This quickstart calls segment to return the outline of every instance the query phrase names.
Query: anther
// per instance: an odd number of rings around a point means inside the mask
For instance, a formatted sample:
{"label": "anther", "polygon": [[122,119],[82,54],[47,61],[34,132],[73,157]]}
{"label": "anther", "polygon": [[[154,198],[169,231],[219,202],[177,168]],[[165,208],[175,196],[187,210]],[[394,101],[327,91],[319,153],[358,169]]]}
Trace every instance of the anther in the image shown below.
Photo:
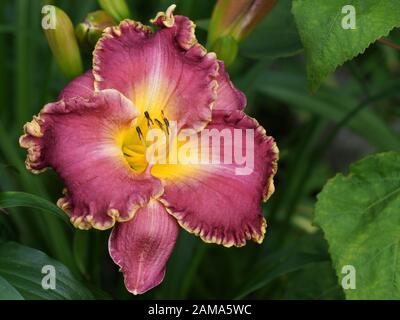
{"label": "anther", "polygon": [[169,127],[170,125],[168,119],[166,118],[163,110],[161,110],[161,114],[163,119],[164,124],[165,122],[166,130],[167,134],[169,134]]}
{"label": "anther", "polygon": [[151,127],[154,123],[149,114],[146,110],[144,113],[144,114],[147,120],[148,127],[152,128]]}
{"label": "anther", "polygon": [[169,122],[167,118],[163,118],[163,120],[165,124],[167,133],[169,134]]}
{"label": "anther", "polygon": [[136,130],[140,140],[144,139],[143,138],[143,135],[141,130],[140,127],[136,127]]}

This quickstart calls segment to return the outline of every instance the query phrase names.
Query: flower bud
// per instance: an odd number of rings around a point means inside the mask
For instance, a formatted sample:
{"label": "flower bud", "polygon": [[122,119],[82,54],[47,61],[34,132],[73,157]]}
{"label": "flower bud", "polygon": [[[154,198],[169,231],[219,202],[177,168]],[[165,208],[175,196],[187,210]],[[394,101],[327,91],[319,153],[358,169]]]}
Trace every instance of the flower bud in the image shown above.
{"label": "flower bud", "polygon": [[100,10],[90,13],[86,16],[85,21],[77,25],[75,29],[75,33],[80,45],[84,50],[88,51],[94,48],[95,45],[101,36],[104,29],[108,27],[116,25],[114,20],[107,12]]}
{"label": "flower bud", "polygon": [[55,6],[51,6],[51,10],[54,10],[52,17],[54,18],[54,23],[48,25],[50,26],[43,29],[50,47],[58,65],[61,71],[66,78],[71,79],[83,73],[83,66],[77,41],[75,37],[73,25],[67,14],[63,11]]}
{"label": "flower bud", "polygon": [[130,13],[129,8],[125,1],[126,0],[98,0],[98,2],[101,8],[109,14],[118,22],[122,20],[130,17]]}
{"label": "flower bud", "polygon": [[279,0],[237,0],[233,1],[229,0],[218,0],[214,8],[211,20],[208,38],[208,44],[211,48],[217,40],[225,36],[230,36],[239,43],[247,36],[262,19],[273,7],[277,2]]}
{"label": "flower bud", "polygon": [[215,42],[212,48],[212,51],[216,52],[218,56],[218,58],[224,61],[226,66],[229,66],[235,59],[237,55],[238,51],[238,42],[231,36],[223,36],[225,37],[218,38]]}

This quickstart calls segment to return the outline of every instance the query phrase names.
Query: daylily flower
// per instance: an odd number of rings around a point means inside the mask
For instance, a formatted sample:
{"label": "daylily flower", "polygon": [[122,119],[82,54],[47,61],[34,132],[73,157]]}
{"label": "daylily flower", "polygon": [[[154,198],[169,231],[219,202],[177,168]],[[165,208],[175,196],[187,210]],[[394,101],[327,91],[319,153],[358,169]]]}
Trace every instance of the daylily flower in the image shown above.
{"label": "daylily flower", "polygon": [[[113,229],[109,241],[109,251],[112,258],[121,268],[127,289],[134,294],[142,293],[158,285],[164,278],[166,262],[172,252],[180,227],[196,235],[206,242],[221,244],[227,247],[245,245],[246,240],[263,241],[267,224],[261,210],[261,201],[269,198],[274,191],[273,178],[277,169],[278,150],[274,141],[256,121],[243,113],[247,98],[231,82],[222,62],[217,59],[214,53],[208,53],[197,41],[194,34],[195,25],[186,17],[173,15],[174,5],[164,13],[160,11],[152,22],[159,30],[155,32],[138,22],[123,20],[119,26],[107,28],[94,49],[93,68],[71,82],[61,93],[57,102],[47,104],[24,128],[25,133],[20,139],[21,146],[28,149],[26,167],[36,174],[51,166],[61,177],[67,186],[64,195],[58,202],[58,206],[68,213],[74,226],[81,229]],[[148,146],[144,138],[151,127],[156,125],[168,135],[171,122],[176,122],[177,131],[192,129],[199,134],[209,128],[217,131],[254,130],[254,168],[249,175],[236,175],[237,163],[166,164],[149,162],[145,154]],[[210,153],[220,153],[222,148],[210,148]]]}

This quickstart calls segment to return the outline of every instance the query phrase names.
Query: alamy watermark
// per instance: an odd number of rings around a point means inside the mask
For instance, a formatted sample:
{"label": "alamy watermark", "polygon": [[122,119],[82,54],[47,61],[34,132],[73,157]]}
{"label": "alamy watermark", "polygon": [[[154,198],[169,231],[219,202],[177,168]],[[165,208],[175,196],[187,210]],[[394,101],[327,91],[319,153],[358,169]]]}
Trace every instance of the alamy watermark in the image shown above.
{"label": "alamy watermark", "polygon": [[344,14],[346,15],[342,18],[341,23],[342,28],[346,30],[353,30],[357,28],[356,21],[356,10],[354,6],[352,5],[346,5],[342,7],[342,14]]}
{"label": "alamy watermark", "polygon": [[183,129],[178,132],[176,122],[172,121],[168,124],[168,133],[165,129],[157,128],[152,128],[148,130],[145,136],[138,130],[139,137],[143,144],[147,162],[153,164],[170,164],[193,165],[234,165],[235,169],[235,175],[250,175],[254,169],[255,148],[254,144],[255,140],[255,129],[239,129],[225,128],[220,130],[215,128],[209,129],[204,129],[199,133],[192,129]]}
{"label": "alamy watermark", "polygon": [[42,268],[41,273],[44,274],[44,275],[41,282],[42,288],[45,290],[55,290],[56,288],[56,270],[54,266],[52,265],[44,265]]}
{"label": "alamy watermark", "polygon": [[44,14],[41,24],[43,29],[45,30],[52,29],[56,29],[57,21],[56,14],[55,10],[56,10],[54,6],[50,5],[46,5],[42,7],[41,13]]}
{"label": "alamy watermark", "polygon": [[342,277],[341,285],[344,290],[349,290],[349,289],[353,290],[356,289],[356,268],[352,265],[346,265],[342,267],[341,273],[344,274],[343,279]]}

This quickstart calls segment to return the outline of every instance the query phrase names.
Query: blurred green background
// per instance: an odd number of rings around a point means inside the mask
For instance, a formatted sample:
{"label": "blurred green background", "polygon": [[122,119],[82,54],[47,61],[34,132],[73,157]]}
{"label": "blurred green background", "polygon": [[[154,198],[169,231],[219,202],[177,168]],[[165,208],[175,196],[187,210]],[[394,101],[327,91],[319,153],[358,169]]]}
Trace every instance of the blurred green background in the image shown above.
{"label": "blurred green background", "polygon": [[[291,0],[281,0],[241,45],[235,62],[228,67],[233,83],[246,93],[248,100],[247,113],[256,118],[277,141],[280,151],[279,169],[275,180],[276,192],[263,208],[268,222],[266,238],[262,245],[251,243],[240,249],[207,244],[182,230],[175,250],[168,264],[165,280],[161,285],[139,297],[135,297],[127,292],[123,284],[123,277],[108,255],[107,242],[109,231],[77,231],[54,216],[38,208],[17,207],[0,212],[0,241],[14,241],[24,246],[15,248],[16,256],[10,259],[11,250],[0,250],[0,276],[16,281],[16,287],[25,298],[57,298],[48,293],[32,293],[29,282],[41,277],[40,270],[34,270],[36,251],[24,251],[25,246],[39,250],[59,261],[67,267],[66,276],[77,280],[76,291],[83,285],[95,298],[140,299],[206,298],[210,299],[235,298],[278,299],[340,299],[344,296],[335,274],[322,233],[312,222],[316,197],[327,180],[338,172],[346,171],[350,163],[374,152],[400,149],[399,94],[400,59],[398,50],[379,44],[374,44],[361,56],[345,64],[327,79],[319,91],[313,95],[308,91],[305,55],[291,11]],[[55,101],[60,91],[67,83],[55,62],[41,27],[43,0],[0,0],[0,191],[22,191],[46,198],[55,203],[62,191],[63,184],[51,169],[38,176],[31,175],[24,167],[25,151],[19,147],[18,139],[22,132],[22,126],[48,102]],[[177,3],[176,13],[189,16],[198,25],[196,34],[201,43],[206,44],[209,21],[215,0],[129,0],[129,5],[133,19],[146,23],[159,11],[164,10],[172,3]],[[100,9],[96,0],[59,0],[50,2],[65,10],[75,25],[83,20],[88,12]],[[26,270],[28,280],[19,279],[19,274],[2,274],[2,270],[28,264],[32,258],[32,270]],[[91,67],[90,53],[84,57],[85,70]],[[400,41],[399,31],[393,31],[390,36],[393,41]],[[68,291],[68,280],[62,290]]]}

